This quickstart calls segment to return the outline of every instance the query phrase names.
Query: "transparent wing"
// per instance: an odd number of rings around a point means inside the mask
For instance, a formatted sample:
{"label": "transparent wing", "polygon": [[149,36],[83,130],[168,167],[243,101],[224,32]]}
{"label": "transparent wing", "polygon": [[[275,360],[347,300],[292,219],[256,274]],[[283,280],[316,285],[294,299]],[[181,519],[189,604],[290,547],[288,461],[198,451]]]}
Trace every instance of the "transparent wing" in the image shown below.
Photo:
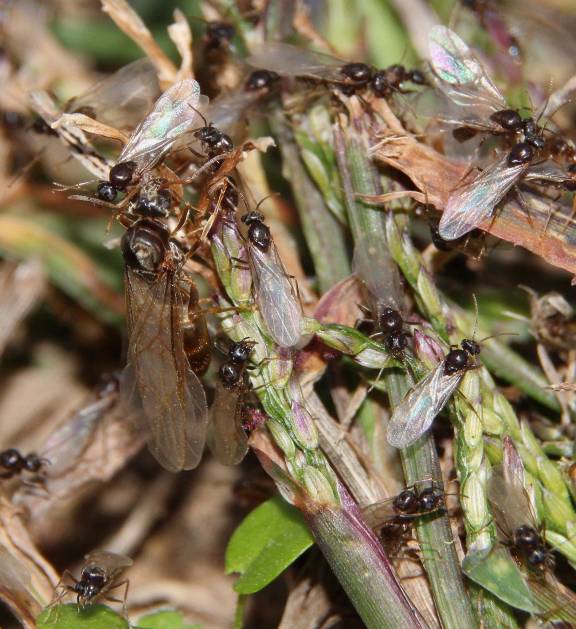
{"label": "transparent wing", "polygon": [[394,308],[401,311],[403,303],[401,281],[399,271],[387,247],[380,242],[379,244],[363,241],[355,245],[352,265],[354,272],[366,285],[369,291],[380,305]]}
{"label": "transparent wing", "polygon": [[486,73],[482,65],[463,40],[455,33],[443,25],[437,25],[432,28],[429,34],[429,47],[431,63],[436,77],[436,85],[450,100],[463,109],[463,114],[472,118],[486,120],[493,112],[509,108],[503,96]]}
{"label": "transparent wing", "polygon": [[389,444],[397,448],[403,448],[408,446],[418,439],[430,426],[435,418],[445,405],[459,384],[463,376],[463,372],[448,375],[444,374],[444,360],[413,388],[407,394],[394,410],[387,427],[387,439]]}
{"label": "transparent wing", "polygon": [[134,131],[119,157],[117,162],[133,161],[137,162],[137,172],[141,173],[145,170],[151,168],[170,151],[178,138],[196,126],[204,126],[198,111],[207,106],[207,98],[200,95],[200,86],[195,80],[187,79],[174,84],[159,97],[152,110]]}
{"label": "transparent wing", "polygon": [[107,574],[112,576],[121,572],[134,564],[132,559],[124,555],[104,550],[96,550],[85,556],[85,564],[86,566],[90,565],[97,566],[103,569]]}
{"label": "transparent wing", "polygon": [[[144,411],[139,415],[149,433],[148,442],[150,451],[165,469],[175,472],[196,467],[200,461],[205,441],[208,416],[206,396],[200,380],[190,369],[184,351],[181,325],[182,299],[178,291],[174,288],[172,274],[164,273],[154,282],[147,282],[127,268],[126,275],[126,288],[128,308],[128,331],[129,335],[128,366],[125,371],[126,377],[123,387],[135,387]],[[133,383],[128,382],[133,372]]]}
{"label": "transparent wing", "polygon": [[325,79],[343,80],[339,68],[347,62],[332,56],[288,44],[273,42],[265,42],[252,50],[252,54],[247,58],[247,63],[253,67],[267,69],[285,76],[307,76]]}
{"label": "transparent wing", "polygon": [[269,251],[265,253],[253,246],[249,246],[249,255],[253,273],[255,296],[259,310],[273,339],[279,346],[287,348],[295,346],[300,340],[303,315],[301,305],[288,275],[279,257],[276,247],[272,244]]}
{"label": "transparent wing", "polygon": [[532,165],[525,175],[524,180],[529,181],[543,182],[551,184],[563,184],[566,180],[570,178],[569,174],[565,172],[562,168],[553,162],[549,161],[546,161],[539,164]]}
{"label": "transparent wing", "polygon": [[66,105],[66,112],[71,113],[78,112],[85,113],[103,123],[120,128],[132,128],[149,111],[160,93],[156,70],[148,58],[144,58],[124,66],[115,73],[96,84],[84,93],[70,100]]}
{"label": "transparent wing", "polygon": [[246,387],[241,385],[233,388],[227,388],[218,382],[215,392],[215,396],[210,411],[210,420],[208,432],[208,445],[215,458],[224,465],[236,465],[242,461],[248,450],[248,439],[246,433],[242,427],[243,409],[243,401]]}
{"label": "transparent wing", "polygon": [[110,410],[117,399],[117,392],[111,393],[82,407],[52,433],[49,436],[39,456],[50,461],[49,473],[50,477],[58,477],[74,466],[80,457],[92,441],[92,437],[103,416]]}
{"label": "transparent wing", "polygon": [[225,133],[229,134],[234,131],[235,127],[245,116],[249,108],[261,98],[261,94],[253,91],[246,91],[242,89],[231,93],[220,96],[213,100],[208,107],[206,111],[206,119],[210,121],[216,128]]}
{"label": "transparent wing", "polygon": [[395,519],[398,515],[393,506],[395,496],[368,505],[362,508],[363,517],[366,523],[372,528],[377,528],[382,526],[391,520]]}
{"label": "transparent wing", "polygon": [[538,527],[530,499],[526,490],[516,477],[507,477],[502,465],[492,469],[488,485],[488,498],[499,532],[503,537],[511,539],[515,530],[522,525],[530,525],[537,530]]}
{"label": "transparent wing", "polygon": [[507,160],[508,155],[504,155],[501,159],[491,164],[470,182],[455,190],[450,194],[439,224],[439,235],[446,240],[456,240],[478,226],[485,220],[490,217],[496,206],[513,186],[529,168],[529,164],[508,167]]}

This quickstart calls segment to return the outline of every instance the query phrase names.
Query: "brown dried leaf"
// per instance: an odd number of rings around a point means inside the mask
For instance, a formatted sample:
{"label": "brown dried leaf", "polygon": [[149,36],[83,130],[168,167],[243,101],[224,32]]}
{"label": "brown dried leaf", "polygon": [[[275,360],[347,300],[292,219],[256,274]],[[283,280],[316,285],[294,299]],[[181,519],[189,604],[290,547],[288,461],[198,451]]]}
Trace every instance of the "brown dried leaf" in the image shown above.
{"label": "brown dried leaf", "polygon": [[87,133],[118,141],[124,144],[128,141],[128,137],[125,133],[107,125],[97,121],[90,117],[80,113],[71,113],[73,114],[64,113],[55,121],[50,126],[57,131],[63,128],[67,129],[74,128],[79,129]]}
{"label": "brown dried leaf", "polygon": [[314,313],[314,318],[323,323],[339,323],[350,327],[354,327],[357,321],[363,318],[365,313],[358,306],[364,301],[362,295],[362,287],[356,275],[352,275],[337,283],[328,291],[323,295],[317,304]]}
{"label": "brown dried leaf", "polygon": [[160,83],[164,89],[171,85],[176,80],[177,70],[172,62],[159,46],[142,20],[126,0],[101,0],[103,12],[108,13],[117,26],[141,48],[150,59],[157,69]]}
{"label": "brown dried leaf", "polygon": [[17,327],[40,300],[46,287],[46,277],[41,263],[35,258],[17,265],[5,263],[0,269],[0,354],[4,351],[6,344],[13,335]]}
{"label": "brown dried leaf", "polygon": [[54,586],[59,580],[53,568],[42,556],[34,545],[22,520],[22,512],[18,510],[7,500],[3,498],[0,501],[0,549],[4,549],[4,555],[0,570],[3,577],[0,581],[0,596],[25,626],[32,628],[36,626],[34,620],[44,606],[51,600]]}
{"label": "brown dried leaf", "polygon": [[282,618],[278,629],[308,629],[312,627],[331,627],[333,622],[340,624],[343,620],[332,608],[332,604],[324,583],[324,579],[314,579],[310,576],[306,576],[290,591]]}
{"label": "brown dried leaf", "polygon": [[41,527],[46,521],[46,514],[56,507],[58,503],[75,495],[88,485],[110,480],[144,444],[146,435],[134,431],[134,417],[137,410],[118,397],[118,391],[111,389],[104,395],[93,396],[89,403],[85,403],[67,420],[55,429],[45,442],[46,451],[41,451],[41,455],[52,461],[53,465],[47,467],[45,479],[40,489],[33,492],[23,486],[14,497],[14,503],[26,509],[30,514],[31,523]]}
{"label": "brown dried leaf", "polygon": [[[58,136],[70,151],[71,155],[76,159],[91,173],[99,179],[108,179],[110,166],[104,158],[100,156],[88,140],[83,131],[74,124],[63,124],[58,127]],[[33,110],[37,113],[51,126],[61,118],[61,113],[51,97],[47,92],[37,91],[30,94],[30,103]]]}
{"label": "brown dried leaf", "polygon": [[174,12],[175,22],[168,27],[168,33],[171,39],[174,43],[181,57],[181,64],[176,76],[175,80],[178,81],[185,79],[194,78],[193,68],[192,43],[192,34],[189,24],[184,15],[178,8]]}
{"label": "brown dried leaf", "polygon": [[[523,193],[523,198],[529,208],[529,213],[516,201],[509,201],[497,212],[496,216],[485,221],[480,228],[501,239],[528,249],[551,264],[576,274],[576,248],[572,245],[576,235],[576,222],[571,208],[560,205],[532,193]],[[423,193],[427,202],[442,210],[452,192],[464,183],[467,177],[474,176],[476,171],[470,172],[466,166],[454,163],[430,147],[422,144],[415,137],[390,132],[384,129],[379,134],[381,140],[372,150],[375,159],[406,174]]]}

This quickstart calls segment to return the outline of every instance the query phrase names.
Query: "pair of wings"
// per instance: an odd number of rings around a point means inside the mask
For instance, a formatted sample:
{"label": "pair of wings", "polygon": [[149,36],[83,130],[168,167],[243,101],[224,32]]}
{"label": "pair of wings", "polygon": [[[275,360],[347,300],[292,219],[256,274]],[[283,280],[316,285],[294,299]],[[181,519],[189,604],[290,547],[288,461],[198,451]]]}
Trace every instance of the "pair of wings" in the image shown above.
{"label": "pair of wings", "polygon": [[97,550],[86,555],[85,560],[84,567],[92,566],[96,566],[102,569],[108,577],[109,579],[113,579],[133,564],[133,560],[130,558],[124,555],[104,550]]}
{"label": "pair of wings", "polygon": [[225,387],[222,383],[218,382],[210,411],[210,421],[208,433],[208,445],[212,453],[218,461],[225,465],[235,465],[240,463],[244,458],[248,450],[248,438],[242,426],[244,402],[247,386],[244,372],[242,382],[233,388]]}
{"label": "pair of wings", "polygon": [[428,430],[434,419],[446,404],[460,383],[465,372],[463,371],[447,375],[444,371],[446,362],[442,361],[435,369],[430,372],[408,392],[401,402],[397,405],[389,421],[387,429],[387,439],[389,444],[397,448],[405,448],[413,443]]}
{"label": "pair of wings", "polygon": [[373,529],[383,526],[392,521],[398,521],[409,522],[421,516],[436,513],[444,506],[440,505],[433,510],[429,510],[425,512],[415,512],[410,514],[398,513],[394,507],[394,502],[398,496],[394,496],[368,505],[362,508],[363,517],[366,523]]}
{"label": "pair of wings", "polygon": [[[490,129],[490,115],[498,111],[509,108],[501,93],[489,77],[480,62],[461,38],[445,26],[437,25],[431,29],[429,36],[429,46],[431,63],[436,79],[436,85],[459,109],[463,121],[473,127]],[[530,164],[508,166],[506,155],[491,164],[478,175],[452,192],[448,200],[439,224],[439,235],[446,240],[456,240],[480,225],[492,215],[494,209],[519,180],[527,173]]]}
{"label": "pair of wings", "polygon": [[342,82],[344,78],[340,71],[341,67],[349,62],[333,56],[287,44],[276,42],[265,42],[254,48],[247,60],[248,65],[258,68],[263,68],[275,72],[280,75],[290,77],[305,77]]}
{"label": "pair of wings", "polygon": [[261,315],[272,338],[280,347],[287,348],[296,346],[301,339],[302,331],[303,314],[301,304],[291,280],[284,267],[274,243],[271,243],[270,250],[263,252],[252,244],[248,245],[248,253],[253,277],[255,298]]}
{"label": "pair of wings", "polygon": [[402,283],[399,270],[388,249],[382,242],[378,242],[379,237],[370,233],[366,239],[356,244],[354,248],[352,267],[355,274],[366,286],[369,292],[380,306],[393,308],[401,312],[403,308]]}
{"label": "pair of wings", "polygon": [[147,281],[127,267],[125,276],[127,301],[129,345],[128,350],[128,364],[125,370],[122,386],[134,405],[141,406],[140,425],[147,431],[149,449],[162,466],[169,471],[175,472],[196,467],[200,461],[205,443],[208,418],[208,409],[205,391],[198,377],[190,368],[184,350],[182,327],[184,311],[187,307],[175,282],[173,273],[163,272],[153,281]]}
{"label": "pair of wings", "polygon": [[197,81],[190,79],[186,79],[175,83],[160,96],[149,113],[135,129],[118,158],[117,163],[132,161],[136,163],[136,177],[154,166],[179,143],[186,140],[186,135],[198,127],[205,126],[199,112],[208,106],[208,98],[200,94],[200,87]]}
{"label": "pair of wings", "polygon": [[516,474],[510,469],[501,465],[492,469],[488,484],[487,497],[496,522],[499,536],[506,541],[512,540],[515,532],[520,526],[529,525],[538,531],[538,526],[532,502],[524,486],[522,477]]}
{"label": "pair of wings", "polygon": [[134,127],[151,108],[160,93],[160,89],[155,68],[148,58],[144,58],[130,63],[91,87],[85,92],[69,100],[64,108],[67,113],[84,112],[88,115],[105,124],[121,129]]}

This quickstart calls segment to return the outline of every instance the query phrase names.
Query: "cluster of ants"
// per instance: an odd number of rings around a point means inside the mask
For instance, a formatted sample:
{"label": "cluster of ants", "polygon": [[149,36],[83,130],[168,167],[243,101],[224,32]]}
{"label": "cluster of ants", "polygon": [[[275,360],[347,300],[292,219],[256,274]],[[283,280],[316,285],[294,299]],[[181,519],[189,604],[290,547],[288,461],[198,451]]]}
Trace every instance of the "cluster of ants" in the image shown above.
{"label": "cluster of ants", "polygon": [[[236,145],[227,126],[220,126],[217,113],[224,111],[235,124],[288,80],[328,87],[344,94],[386,99],[431,85],[464,111],[456,123],[456,135],[463,142],[480,133],[504,139],[507,148],[470,182],[452,192],[440,221],[439,236],[446,241],[457,240],[482,223],[515,184],[526,179],[576,190],[576,149],[556,135],[546,135],[537,115],[524,117],[507,106],[505,99],[466,44],[446,27],[436,26],[429,35],[432,75],[396,64],[382,70],[284,44],[262,43],[247,60],[253,69],[237,90],[206,105],[195,80],[184,79],[168,87],[133,131],[106,179],[97,183],[95,197],[75,197],[112,208],[125,230],[120,243],[125,266],[129,334],[128,365],[123,385],[140,396],[142,422],[151,452],[166,469],[175,472],[196,467],[200,461],[210,423],[212,450],[226,464],[240,463],[247,450],[245,397],[250,387],[247,371],[258,342],[250,337],[230,343],[220,369],[211,411],[200,378],[209,366],[212,342],[195,283],[184,270],[187,260],[202,243],[191,245],[178,237],[181,229],[188,235],[198,232],[198,222],[206,221],[203,231],[210,238],[222,227],[234,230],[246,250],[242,262],[252,273],[253,297],[271,341],[284,351],[295,351],[305,344],[302,307],[292,280],[283,265],[263,215],[250,207],[235,168],[250,143]],[[388,442],[399,448],[408,447],[430,427],[480,353],[480,343],[464,338],[397,406],[388,424]],[[390,536],[405,538],[416,517],[430,517],[444,508],[444,495],[434,483],[422,489],[416,485],[387,500],[368,507],[364,513]],[[81,607],[119,587],[127,582],[119,579],[132,560],[121,555],[100,551],[89,556],[78,581],[59,585],[56,603],[68,592],[74,592]],[[513,550],[531,569],[542,570],[552,565],[550,553],[532,516],[529,499],[521,498],[525,513],[503,516],[500,526]],[[410,336],[401,310],[391,305],[386,295],[380,297],[374,324],[388,353],[399,358],[409,348]],[[48,460],[12,449],[0,453],[0,478],[11,479],[24,471],[38,476]],[[230,24],[212,23],[204,37],[207,51],[228,46],[235,34]],[[199,163],[191,176],[168,169],[166,159],[183,148]],[[199,181],[199,202],[195,221],[191,219],[180,188]],[[235,216],[242,202],[248,206],[240,218],[247,232],[241,233]],[[38,121],[35,131],[59,133]],[[21,120],[4,116],[6,125],[24,124]],[[473,110],[478,100],[485,104],[482,116]],[[494,504],[502,498],[494,491]]]}

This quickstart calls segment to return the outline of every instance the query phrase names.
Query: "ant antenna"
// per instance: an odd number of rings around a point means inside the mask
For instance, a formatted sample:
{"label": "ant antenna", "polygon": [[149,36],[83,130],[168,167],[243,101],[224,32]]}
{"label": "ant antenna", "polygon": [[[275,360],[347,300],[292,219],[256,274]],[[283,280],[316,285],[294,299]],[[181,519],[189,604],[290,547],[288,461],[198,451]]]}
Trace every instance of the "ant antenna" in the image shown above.
{"label": "ant antenna", "polygon": [[475,315],[475,319],[472,336],[472,339],[475,340],[479,319],[479,312],[477,299],[475,294],[473,292],[472,296],[474,304]]}
{"label": "ant antenna", "polygon": [[[538,125],[540,120],[545,113],[548,107],[551,97],[551,93],[552,83],[550,79],[548,86],[549,87],[547,96],[544,103],[543,103],[538,112],[536,119],[536,122]],[[528,91],[528,97],[533,108],[533,105],[530,94]],[[552,114],[548,114],[547,117],[549,120]]]}
{"label": "ant antenna", "polygon": [[255,208],[256,212],[262,204],[264,202],[268,199],[272,197],[279,197],[280,195],[281,194],[277,192],[273,192],[263,197],[257,204]]}
{"label": "ant antenna", "polygon": [[193,106],[189,104],[189,107],[195,111],[202,119],[205,127],[213,126],[211,122],[209,123],[204,115],[200,110]]}
{"label": "ant antenna", "polygon": [[472,297],[474,303],[475,319],[472,336],[472,340],[479,345],[491,339],[503,336],[518,336],[518,333],[508,332],[503,332],[490,335],[476,341],[476,335],[478,330],[479,318],[479,311],[477,299],[475,294],[473,292]]}
{"label": "ant antenna", "polygon": [[455,26],[457,19],[458,19],[461,7],[460,3],[456,2],[453,6],[452,11],[451,11],[448,23],[448,28],[453,31],[455,30]]}
{"label": "ant antenna", "polygon": [[500,332],[502,333],[498,333],[491,335],[487,336],[476,342],[479,344],[481,344],[491,339],[500,337],[505,336],[519,336],[519,334],[518,333],[508,332]]}

